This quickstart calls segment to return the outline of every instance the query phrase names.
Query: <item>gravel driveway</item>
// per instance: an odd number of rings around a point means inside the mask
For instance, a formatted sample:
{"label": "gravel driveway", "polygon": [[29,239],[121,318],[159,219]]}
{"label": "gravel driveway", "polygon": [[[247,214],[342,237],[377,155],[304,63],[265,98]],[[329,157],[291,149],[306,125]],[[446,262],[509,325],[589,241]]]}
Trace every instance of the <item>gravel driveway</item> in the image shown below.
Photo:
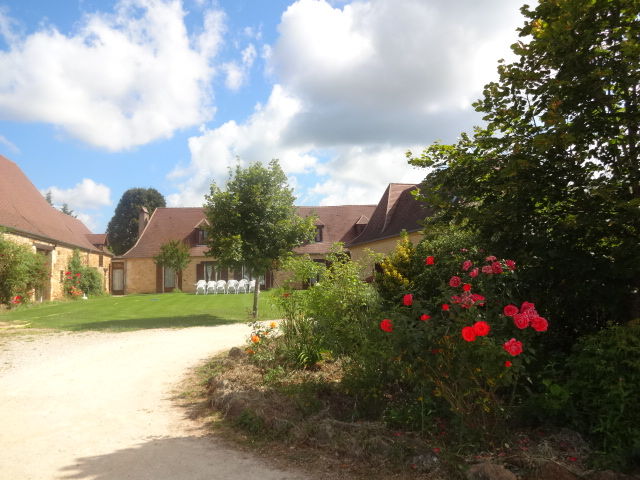
{"label": "gravel driveway", "polygon": [[203,327],[175,330],[151,330],[120,333],[65,333],[16,339],[0,346],[0,480],[61,479],[122,480],[251,479],[269,480],[302,479],[307,477],[300,473],[279,471],[269,467],[260,460],[228,448],[214,438],[205,435],[199,426],[186,418],[186,412],[172,402],[172,392],[190,368],[214,353],[242,343],[248,332],[248,326],[237,324],[217,327]]}

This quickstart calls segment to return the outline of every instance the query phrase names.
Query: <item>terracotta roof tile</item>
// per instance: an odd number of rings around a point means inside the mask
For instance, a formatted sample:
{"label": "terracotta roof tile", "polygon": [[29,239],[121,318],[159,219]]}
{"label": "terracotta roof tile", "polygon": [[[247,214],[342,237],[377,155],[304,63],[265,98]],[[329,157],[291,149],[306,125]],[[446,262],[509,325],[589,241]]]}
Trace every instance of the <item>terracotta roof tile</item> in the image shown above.
{"label": "terracotta roof tile", "polygon": [[[201,224],[205,217],[203,207],[181,207],[179,208],[158,208],[154,211],[140,237],[131,249],[122,255],[123,258],[155,257],[160,251],[160,247],[171,240],[181,240],[192,246],[191,239],[196,227]],[[191,256],[198,256],[203,255],[207,248],[200,246],[191,247]]]}
{"label": "terracotta roof tile", "polygon": [[411,192],[418,187],[414,184],[403,184],[391,183],[386,190],[370,218],[369,222],[360,235],[351,241],[347,246],[363,244],[399,235],[402,230],[413,232],[421,229],[420,222],[432,213],[425,205],[414,198]]}
{"label": "terracotta roof tile", "polygon": [[85,225],[79,220],[63,213],[49,205],[43,196],[29,180],[15,163],[0,155],[0,226],[5,226],[25,234],[34,236],[75,247],[94,251],[98,250],[86,236],[91,233]]}
{"label": "terracotta roof tile", "polygon": [[306,206],[296,207],[298,215],[305,217],[313,214],[317,215],[318,219],[315,224],[322,227],[322,242],[312,243],[294,249],[295,253],[320,254],[328,253],[332,244],[336,242],[343,242],[347,244],[357,236],[358,232],[354,226],[359,222],[361,226],[365,218],[371,216],[377,206],[374,205],[345,205],[341,206]]}

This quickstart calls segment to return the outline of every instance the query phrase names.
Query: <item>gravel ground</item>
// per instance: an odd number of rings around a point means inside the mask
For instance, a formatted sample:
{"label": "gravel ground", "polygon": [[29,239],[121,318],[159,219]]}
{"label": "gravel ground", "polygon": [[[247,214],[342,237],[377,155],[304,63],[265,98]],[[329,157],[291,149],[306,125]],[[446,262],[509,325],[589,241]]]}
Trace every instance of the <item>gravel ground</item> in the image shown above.
{"label": "gravel ground", "polygon": [[235,451],[204,432],[200,425],[188,419],[185,410],[175,405],[174,390],[191,368],[214,353],[242,343],[250,330],[246,325],[236,324],[227,326],[153,330],[118,333],[65,333],[15,337],[0,345],[0,480],[73,479],[111,480],[135,479],[210,480],[235,479],[285,480],[308,478],[302,473],[275,469],[244,452]]}

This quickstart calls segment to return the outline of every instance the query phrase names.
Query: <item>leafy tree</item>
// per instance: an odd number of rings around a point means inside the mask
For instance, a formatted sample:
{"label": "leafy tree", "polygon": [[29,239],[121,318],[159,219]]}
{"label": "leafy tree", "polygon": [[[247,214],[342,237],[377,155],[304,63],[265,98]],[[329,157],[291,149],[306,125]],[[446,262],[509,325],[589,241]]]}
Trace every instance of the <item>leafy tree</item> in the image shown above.
{"label": "leafy tree", "polygon": [[[245,168],[238,166],[231,173],[224,191],[214,183],[211,185],[210,194],[206,196],[205,213],[209,222],[208,233],[208,255],[218,258],[221,264],[230,266],[245,264],[256,274],[265,273],[283,255],[289,252],[295,247],[312,240],[315,232],[314,218],[310,217],[303,219],[296,214],[292,190],[288,186],[287,179],[277,160],[272,160],[267,167],[260,163],[254,163]],[[253,307],[253,316],[257,317],[259,288],[259,282],[256,282]]]}
{"label": "leafy tree", "polygon": [[635,0],[540,0],[534,9],[524,5],[522,11],[527,20],[519,31],[521,39],[512,48],[519,60],[498,66],[499,80],[484,87],[484,98],[473,105],[483,115],[487,126],[476,129],[473,136],[463,135],[456,145],[432,145],[410,163],[433,169],[423,182],[423,198],[440,209],[431,222],[455,222],[478,231],[481,239],[497,254],[520,259],[526,268],[520,274],[526,288],[558,321],[554,328],[560,329],[556,338],[570,344],[577,334],[599,329],[609,321],[617,322],[640,317],[640,251],[637,247],[640,230],[640,172],[638,154],[640,143],[640,4]]}
{"label": "leafy tree", "polygon": [[150,214],[157,208],[167,206],[163,195],[153,188],[133,188],[124,192],[117,206],[114,214],[107,227],[107,232],[111,249],[116,255],[120,255],[124,253],[134,245],[138,235],[138,226],[140,209],[145,206]]}
{"label": "leafy tree", "polygon": [[82,294],[96,296],[104,294],[103,281],[103,277],[96,268],[84,265],[82,260],[80,251],[75,249],[68,263],[63,284],[65,294],[72,298],[79,298]]}
{"label": "leafy tree", "polygon": [[6,304],[10,306],[28,301],[33,290],[44,285],[48,276],[45,257],[32,252],[30,246],[20,245],[6,239],[0,231],[0,304]]}
{"label": "leafy tree", "polygon": [[47,191],[47,192],[45,195],[45,199],[49,205],[53,206],[52,196],[52,192],[51,191]]}
{"label": "leafy tree", "polygon": [[174,271],[175,277],[175,285],[178,285],[178,274],[190,264],[190,256],[189,247],[179,240],[172,240],[161,246],[159,254],[153,258],[157,265],[170,268]]}

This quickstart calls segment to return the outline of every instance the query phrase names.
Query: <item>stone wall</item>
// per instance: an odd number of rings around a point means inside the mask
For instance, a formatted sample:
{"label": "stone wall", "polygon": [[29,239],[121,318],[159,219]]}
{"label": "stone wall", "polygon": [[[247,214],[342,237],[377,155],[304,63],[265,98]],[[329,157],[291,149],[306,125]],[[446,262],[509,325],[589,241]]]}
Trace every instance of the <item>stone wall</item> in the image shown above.
{"label": "stone wall", "polygon": [[125,261],[125,294],[156,293],[156,266],[153,258],[132,258]]}
{"label": "stone wall", "polygon": [[[19,244],[30,246],[35,254],[38,250],[47,257],[48,269],[50,277],[49,281],[38,294],[34,296],[33,300],[38,301],[55,300],[64,299],[63,283],[69,262],[74,252],[74,248],[60,245],[53,242],[36,239],[13,233],[3,233],[4,237],[9,240]],[[80,257],[84,265],[96,267],[98,271],[103,277],[103,288],[105,292],[109,292],[110,287],[108,282],[109,274],[109,269],[111,262],[111,256],[107,254],[102,254],[80,250]],[[103,267],[99,267],[101,255]]]}

